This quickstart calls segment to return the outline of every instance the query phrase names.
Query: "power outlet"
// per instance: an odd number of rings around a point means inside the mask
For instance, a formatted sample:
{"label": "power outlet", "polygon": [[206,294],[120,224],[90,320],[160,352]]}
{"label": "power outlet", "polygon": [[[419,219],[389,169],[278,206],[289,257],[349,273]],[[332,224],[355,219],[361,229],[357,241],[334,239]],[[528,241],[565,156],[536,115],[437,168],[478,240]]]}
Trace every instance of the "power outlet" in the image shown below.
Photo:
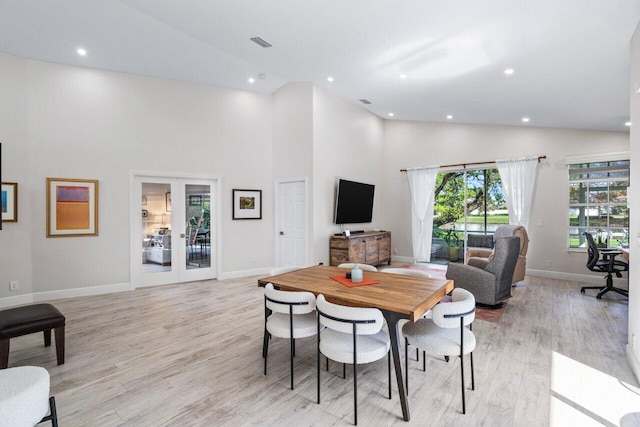
{"label": "power outlet", "polygon": [[17,281],[11,281],[10,284],[10,291],[15,291],[19,289],[19,282]]}
{"label": "power outlet", "polygon": [[546,260],[546,267],[552,267],[552,261],[550,260]]}

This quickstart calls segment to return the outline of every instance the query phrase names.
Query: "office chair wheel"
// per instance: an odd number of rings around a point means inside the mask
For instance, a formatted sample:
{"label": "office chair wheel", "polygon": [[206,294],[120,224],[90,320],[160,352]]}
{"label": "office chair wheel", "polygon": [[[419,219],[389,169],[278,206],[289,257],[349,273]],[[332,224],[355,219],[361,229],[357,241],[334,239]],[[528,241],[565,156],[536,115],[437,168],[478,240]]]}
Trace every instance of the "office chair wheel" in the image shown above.
{"label": "office chair wheel", "polygon": [[581,293],[584,294],[585,293],[585,289],[583,289],[585,288],[581,289]]}
{"label": "office chair wheel", "polygon": [[598,294],[596,297],[597,299],[601,299],[602,297],[602,296]]}

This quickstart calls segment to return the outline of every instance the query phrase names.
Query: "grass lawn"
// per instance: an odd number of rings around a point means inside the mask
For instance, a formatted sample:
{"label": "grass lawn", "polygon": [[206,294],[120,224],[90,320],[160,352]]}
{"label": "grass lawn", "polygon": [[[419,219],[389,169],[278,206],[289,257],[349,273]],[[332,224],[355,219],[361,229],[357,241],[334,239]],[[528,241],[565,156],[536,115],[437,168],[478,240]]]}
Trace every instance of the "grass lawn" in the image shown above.
{"label": "grass lawn", "polygon": [[[498,215],[487,215],[487,224],[509,224],[509,218],[507,214],[502,214]],[[484,224],[484,215],[470,215],[466,218],[468,223],[480,224]]]}

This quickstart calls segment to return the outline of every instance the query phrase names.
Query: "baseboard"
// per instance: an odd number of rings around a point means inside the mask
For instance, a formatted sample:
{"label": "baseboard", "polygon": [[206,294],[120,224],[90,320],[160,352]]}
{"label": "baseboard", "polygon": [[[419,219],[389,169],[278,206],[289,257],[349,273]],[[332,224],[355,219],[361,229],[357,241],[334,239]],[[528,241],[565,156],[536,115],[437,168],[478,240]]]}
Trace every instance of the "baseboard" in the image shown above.
{"label": "baseboard", "polygon": [[[594,275],[570,273],[561,272],[544,270],[528,269],[526,271],[526,275],[547,278],[558,279],[605,286],[604,275]],[[628,284],[628,280],[625,278],[614,278],[613,281],[614,285],[626,288]]]}
{"label": "baseboard", "polygon": [[637,381],[640,382],[640,362],[633,352],[633,349],[630,344],[626,344],[626,354],[628,363]]}
{"label": "baseboard", "polygon": [[27,304],[31,303],[34,301],[32,292],[28,294],[21,295],[2,298],[0,298],[0,308],[4,308]]}
{"label": "baseboard", "polygon": [[240,278],[261,275],[268,276],[270,272],[273,267],[262,267],[254,269],[247,270],[243,270],[221,273],[219,274],[218,278],[219,280]]}
{"label": "baseboard", "polygon": [[130,283],[122,283],[120,284],[116,284],[79,288],[50,291],[34,293],[34,302],[77,297],[112,293],[130,291],[131,287]]}
{"label": "baseboard", "polygon": [[0,298],[0,307],[10,307],[25,304],[60,299],[104,294],[127,291],[131,290],[130,283],[117,284],[89,287],[68,289],[33,293],[12,297]]}

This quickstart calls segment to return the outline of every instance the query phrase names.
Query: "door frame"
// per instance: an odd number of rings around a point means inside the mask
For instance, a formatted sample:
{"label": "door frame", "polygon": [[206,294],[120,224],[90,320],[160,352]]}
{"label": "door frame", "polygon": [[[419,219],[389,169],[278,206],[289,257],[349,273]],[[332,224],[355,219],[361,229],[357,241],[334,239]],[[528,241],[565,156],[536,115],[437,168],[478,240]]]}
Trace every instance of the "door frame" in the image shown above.
{"label": "door frame", "polygon": [[308,227],[309,221],[308,219],[309,207],[308,177],[302,177],[298,178],[281,179],[275,180],[275,204],[275,225],[274,229],[275,239],[275,245],[276,263],[275,267],[281,266],[280,240],[279,235],[279,227],[282,213],[280,207],[281,203],[281,192],[280,185],[283,184],[297,182],[303,182],[305,191],[304,210],[305,242],[305,255],[304,253],[305,266],[309,264],[309,231]]}
{"label": "door frame", "polygon": [[135,170],[131,170],[129,174],[129,189],[130,225],[129,229],[130,239],[130,252],[129,257],[130,261],[129,280],[131,290],[145,286],[140,284],[137,276],[133,277],[140,260],[131,253],[132,250],[135,246],[135,241],[140,237],[136,234],[135,221],[140,221],[141,200],[135,197],[136,191],[135,186],[136,178],[143,177],[176,179],[211,180],[213,184],[217,198],[214,209],[211,213],[212,217],[215,212],[215,239],[211,239],[211,252],[215,250],[216,260],[214,275],[212,279],[217,278],[220,274],[221,259],[222,259],[220,250],[222,243],[221,233],[222,211],[221,207],[222,203],[221,191],[222,187],[222,180],[219,176],[211,175],[182,173],[178,172],[166,172]]}

